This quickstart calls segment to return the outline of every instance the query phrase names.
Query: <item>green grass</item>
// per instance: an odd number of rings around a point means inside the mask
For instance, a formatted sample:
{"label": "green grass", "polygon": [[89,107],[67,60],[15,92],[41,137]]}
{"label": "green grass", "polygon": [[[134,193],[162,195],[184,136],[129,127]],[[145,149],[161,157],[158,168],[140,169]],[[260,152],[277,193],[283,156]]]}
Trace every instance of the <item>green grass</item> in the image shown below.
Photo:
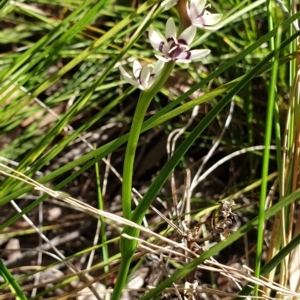
{"label": "green grass", "polygon": [[[117,300],[129,281],[145,267],[152,246],[154,255],[161,253],[161,262],[168,272],[150,289],[145,281],[141,289],[132,294],[132,299],[160,299],[167,293],[175,293],[174,284],[180,289],[192,271],[212,257],[223,260],[228,253],[240,263],[245,260],[254,273],[246,276],[232,298],[243,295],[281,297],[274,283],[279,283],[287,296],[295,292],[297,272],[292,275],[290,265],[299,264],[296,257],[299,233],[294,221],[299,209],[299,130],[298,51],[297,43],[300,33],[292,26],[299,18],[300,13],[285,14],[280,6],[271,1],[211,1],[211,11],[224,14],[218,31],[198,30],[192,48],[211,48],[211,54],[199,62],[188,64],[167,63],[158,80],[147,91],[141,92],[125,82],[117,68],[119,64],[131,72],[133,59],[148,63],[155,63],[155,52],[149,43],[148,30],[150,26],[164,32],[166,20],[172,16],[178,26],[184,25],[175,8],[164,12],[157,1],[44,1],[2,1],[0,8],[1,24],[0,28],[1,54],[0,68],[1,190],[0,204],[3,212],[0,224],[0,235],[5,241],[2,251],[0,297],[23,299],[74,297],[87,285],[98,300],[94,282],[101,282],[113,299]],[[207,221],[218,210],[222,199],[234,199],[239,227],[236,231],[207,249],[204,242],[198,244],[206,249],[199,257],[189,252],[190,248],[178,251],[179,243],[188,236],[177,239],[174,230],[168,232],[165,220],[150,208],[154,206],[177,225],[184,219],[193,221],[188,226],[192,231],[195,221],[202,232],[200,237],[209,239],[212,229]],[[4,246],[11,238],[19,240],[21,257],[32,243],[31,251],[41,251],[43,243],[51,246],[29,261],[20,260],[21,272],[7,264],[10,256]],[[52,240],[79,231],[80,239],[55,245]],[[62,272],[55,279],[44,282],[37,278],[53,268]],[[210,286],[216,290],[221,289],[213,278],[220,276],[218,272],[210,270]],[[58,207],[62,216],[53,220],[46,215]],[[179,256],[163,252],[166,245]],[[269,287],[261,276],[267,277],[273,285]],[[165,149],[167,145],[174,150],[170,156]],[[23,216],[26,227],[18,228]],[[164,146],[155,150],[161,138]],[[170,139],[177,129],[179,135]],[[186,260],[179,257],[186,252]],[[238,247],[237,253],[229,252]],[[16,211],[11,204],[19,206]],[[191,113],[197,107],[197,114]],[[180,216],[174,215],[176,209]]]}

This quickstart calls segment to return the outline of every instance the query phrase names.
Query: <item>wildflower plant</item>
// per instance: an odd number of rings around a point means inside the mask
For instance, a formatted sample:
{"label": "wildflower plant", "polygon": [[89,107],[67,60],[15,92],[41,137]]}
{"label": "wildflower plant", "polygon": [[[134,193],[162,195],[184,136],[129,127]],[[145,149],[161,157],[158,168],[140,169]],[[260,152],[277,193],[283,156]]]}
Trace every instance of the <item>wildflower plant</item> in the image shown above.
{"label": "wildflower plant", "polygon": [[[133,76],[128,74],[123,67],[119,67],[122,75],[126,81],[142,90],[136,109],[130,131],[125,156],[123,171],[122,199],[123,215],[124,217],[138,224],[140,224],[145,213],[151,202],[140,204],[132,214],[131,201],[132,182],[134,159],[137,145],[143,121],[148,107],[153,97],[157,94],[168,78],[172,70],[175,63],[189,63],[193,61],[198,61],[210,53],[210,49],[195,49],[191,50],[190,46],[196,34],[197,27],[207,30],[208,26],[215,25],[222,15],[210,15],[205,9],[206,1],[191,1],[189,4],[187,0],[168,0],[161,3],[162,7],[167,10],[176,4],[179,17],[179,27],[178,32],[173,18],[169,18],[166,23],[165,30],[165,36],[163,36],[151,26],[149,30],[149,39],[152,46],[160,55],[154,54],[158,60],[154,68],[152,64],[142,67],[138,61],[134,61],[133,66]],[[130,263],[135,251],[137,245],[134,240],[122,237],[120,242],[120,246],[122,257],[119,273],[112,297],[112,299],[119,299],[123,288],[126,282],[126,276],[123,274],[128,274]],[[125,227],[123,233],[134,238],[139,236],[139,230],[129,227]],[[190,10],[196,8],[196,14]]]}

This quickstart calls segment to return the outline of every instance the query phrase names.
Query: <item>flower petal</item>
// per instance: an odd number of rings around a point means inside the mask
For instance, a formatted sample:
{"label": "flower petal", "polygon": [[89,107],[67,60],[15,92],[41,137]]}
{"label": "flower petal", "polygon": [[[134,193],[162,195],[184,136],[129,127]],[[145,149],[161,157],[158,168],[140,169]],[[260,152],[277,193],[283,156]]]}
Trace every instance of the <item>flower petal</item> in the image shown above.
{"label": "flower petal", "polygon": [[196,19],[200,14],[198,12],[196,8],[196,4],[194,2],[196,1],[192,1],[190,4],[189,8],[188,5],[188,1],[187,4],[187,12],[190,19],[191,20]]}
{"label": "flower petal", "polygon": [[172,39],[177,40],[176,37],[177,37],[176,30],[175,22],[174,22],[173,18],[169,18],[167,21],[166,26],[165,35],[167,42],[169,38],[174,38]]}
{"label": "flower petal", "polygon": [[132,78],[131,77],[123,68],[124,67],[119,66],[119,69],[121,73],[123,78],[128,77]]}
{"label": "flower petal", "polygon": [[221,14],[209,14],[205,15],[194,20],[198,23],[199,22],[200,22],[205,26],[209,26],[217,24],[222,18],[224,16]]}
{"label": "flower petal", "polygon": [[130,76],[120,65],[119,67],[120,71],[122,75],[122,76],[124,79],[126,81],[132,85],[138,87],[138,85],[139,85],[137,81]]}
{"label": "flower petal", "polygon": [[142,67],[139,61],[138,60],[134,60],[133,65],[133,73],[136,79],[138,79],[140,76],[140,72],[141,74]]}
{"label": "flower petal", "polygon": [[196,12],[198,15],[202,14],[205,8],[206,0],[191,0],[191,6],[193,6],[195,8]]}
{"label": "flower petal", "polygon": [[149,39],[152,46],[155,50],[160,51],[160,46],[162,43],[165,44],[165,42],[160,36],[154,29],[150,28],[149,31]]}
{"label": "flower petal", "polygon": [[179,63],[190,63],[192,61],[191,58],[191,51],[186,51],[188,52],[183,52],[175,58],[175,61]]}
{"label": "flower petal", "polygon": [[190,53],[190,59],[193,61],[197,61],[202,58],[208,56],[211,51],[208,49],[199,49],[195,50],[191,50]]}
{"label": "flower petal", "polygon": [[183,40],[185,41],[187,45],[190,45],[192,42],[196,34],[196,28],[194,26],[190,26],[181,33],[178,40],[180,44],[182,39]]}
{"label": "flower petal", "polygon": [[151,76],[150,68],[147,64],[145,67],[143,67],[140,73],[140,83],[146,90],[149,86],[150,84],[149,80],[150,82],[150,74]]}
{"label": "flower petal", "polygon": [[164,62],[168,62],[172,60],[166,57],[164,57],[157,55],[155,55],[155,56],[158,60]]}
{"label": "flower petal", "polygon": [[176,59],[176,62],[179,63],[184,63],[185,64],[190,63],[193,61],[189,59],[186,59],[182,58],[184,59]]}

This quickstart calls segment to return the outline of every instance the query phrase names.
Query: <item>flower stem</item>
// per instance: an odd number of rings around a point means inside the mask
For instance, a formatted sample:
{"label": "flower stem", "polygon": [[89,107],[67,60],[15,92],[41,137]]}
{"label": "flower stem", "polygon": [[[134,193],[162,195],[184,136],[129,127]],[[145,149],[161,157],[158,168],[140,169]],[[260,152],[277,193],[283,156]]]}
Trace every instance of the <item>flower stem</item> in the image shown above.
{"label": "flower stem", "polygon": [[123,217],[127,219],[131,219],[131,197],[132,183],[134,163],[135,156],[137,145],[141,130],[142,122],[143,124],[144,117],[149,106],[151,99],[147,99],[144,95],[146,94],[142,92],[138,101],[134,116],[132,123],[127,145],[125,154],[125,158],[123,168],[123,174],[122,197]]}
{"label": "flower stem", "polygon": [[136,109],[134,115],[128,140],[125,156],[123,170],[122,200],[123,213],[123,217],[127,219],[131,219],[131,199],[132,183],[134,164],[135,155],[139,137],[141,132],[141,129],[145,115],[153,97],[154,97],[164,84],[173,69],[174,63],[170,62],[171,63],[167,63],[156,79],[152,86],[147,90],[142,92],[138,101]]}
{"label": "flower stem", "polygon": [[190,26],[191,26],[191,22],[187,12],[187,0],[179,0],[177,4],[177,8],[179,17],[179,25],[178,34],[181,34],[184,30]]}
{"label": "flower stem", "polygon": [[[154,96],[158,93],[165,83],[169,76],[174,66],[174,62],[167,63],[159,74],[155,81],[149,89],[141,93],[136,109],[130,131],[125,155],[123,173],[122,197],[123,215],[126,219],[131,219],[131,200],[132,182],[134,162],[135,155],[139,137],[140,135],[143,122],[146,112]],[[136,240],[134,240],[121,237],[120,242],[120,249],[122,257],[117,279],[111,299],[114,300],[119,300],[123,289],[126,283],[128,273],[131,261],[137,246]],[[127,226],[123,229],[127,234],[133,237],[138,237],[139,233],[139,230]],[[140,224],[143,216],[139,216],[137,219],[132,219],[132,221]]]}

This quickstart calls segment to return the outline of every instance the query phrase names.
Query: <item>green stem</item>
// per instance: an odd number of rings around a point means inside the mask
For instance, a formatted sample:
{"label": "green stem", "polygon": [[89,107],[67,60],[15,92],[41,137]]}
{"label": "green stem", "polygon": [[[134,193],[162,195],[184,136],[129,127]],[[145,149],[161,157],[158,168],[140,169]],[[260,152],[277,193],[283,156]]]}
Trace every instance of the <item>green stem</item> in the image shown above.
{"label": "green stem", "polygon": [[127,273],[128,275],[131,260],[126,260],[122,255],[121,260],[121,262],[120,267],[118,271],[118,274],[117,281],[114,288],[111,298],[112,300],[116,300],[120,299],[121,294],[124,286],[125,286],[127,279]]}
{"label": "green stem", "polygon": [[141,130],[145,115],[150,104],[152,99],[162,87],[169,76],[174,66],[174,62],[168,62],[165,66],[151,87],[147,90],[142,92],[139,99],[133,119],[128,139],[124,162],[123,171],[122,197],[123,217],[131,220],[131,199],[132,183],[134,164],[135,155],[139,137],[141,133]]}
{"label": "green stem", "polygon": [[131,219],[131,200],[132,180],[133,176],[134,160],[138,141],[141,131],[141,127],[146,113],[150,103],[151,99],[144,97],[146,93],[141,93],[139,101],[138,101],[131,128],[126,149],[123,170],[122,200],[123,206],[123,217],[127,219]]}
{"label": "green stem", "polygon": [[[168,78],[174,66],[174,62],[168,62],[165,66],[151,87],[147,90],[141,93],[132,122],[131,129],[129,134],[127,146],[125,154],[123,173],[122,198],[123,214],[124,218],[131,219],[131,200],[132,182],[134,163],[135,155],[139,137],[146,112],[153,98],[160,90]],[[120,242],[120,248],[122,257],[117,279],[114,290],[112,294],[112,300],[118,300],[126,283],[128,271],[129,271],[131,260],[137,245],[135,241],[121,237]],[[130,235],[134,237],[138,236],[139,232],[138,230],[132,231],[131,229]],[[126,228],[124,230],[126,233]]]}
{"label": "green stem", "polygon": [[22,289],[18,283],[10,272],[3,263],[1,259],[0,262],[0,275],[6,282],[9,286],[13,294],[15,295],[15,299],[20,300],[27,300],[27,298]]}
{"label": "green stem", "polygon": [[[278,57],[281,43],[281,37],[282,31],[281,27],[278,27],[278,33],[276,37],[276,43],[274,47],[275,55],[271,72],[271,77],[270,81],[268,102],[267,109],[265,136],[265,147],[263,156],[262,175],[262,179],[260,196],[259,209],[259,219],[258,228],[257,243],[256,254],[255,271],[254,273],[256,278],[260,278],[261,264],[262,254],[264,238],[265,212],[265,205],[268,185],[268,181],[267,179],[269,170],[270,158],[270,148],[272,135],[273,125],[274,103],[275,105],[276,93],[277,77],[279,61]],[[257,283],[254,287],[254,296],[258,298],[259,291],[259,287]]]}

